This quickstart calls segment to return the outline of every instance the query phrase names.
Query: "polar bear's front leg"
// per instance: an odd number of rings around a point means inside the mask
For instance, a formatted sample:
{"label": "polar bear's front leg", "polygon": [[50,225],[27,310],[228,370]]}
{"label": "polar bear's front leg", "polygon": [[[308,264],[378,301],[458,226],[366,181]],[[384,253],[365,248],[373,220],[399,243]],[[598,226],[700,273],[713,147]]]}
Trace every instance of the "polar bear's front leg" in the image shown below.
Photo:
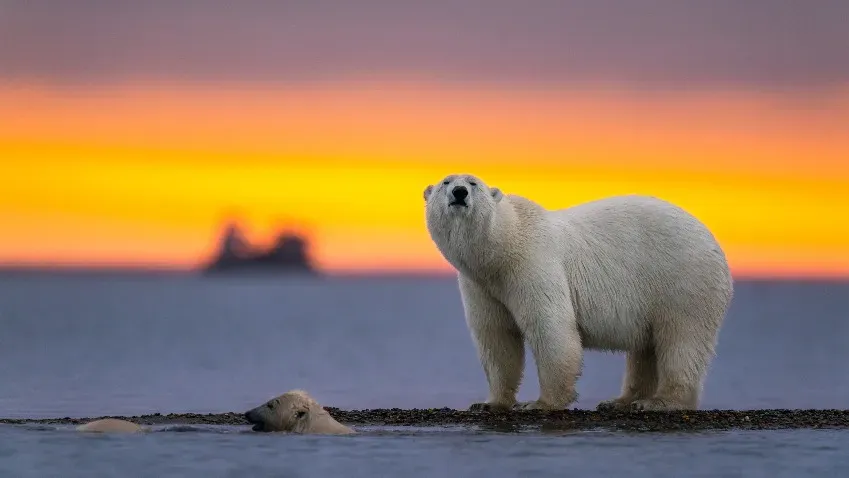
{"label": "polar bear's front leg", "polygon": [[548,291],[535,291],[539,294],[519,305],[521,311],[516,313],[517,321],[532,351],[537,366],[540,388],[540,397],[535,401],[518,404],[515,409],[542,409],[549,410],[566,408],[577,400],[576,383],[581,372],[583,355],[582,344],[570,298],[561,293],[553,290]]}
{"label": "polar bear's front leg", "polygon": [[486,402],[472,404],[470,410],[509,410],[516,401],[516,395],[521,382],[524,369],[524,343],[522,334],[509,310],[472,281],[461,276],[459,282],[466,320],[489,386],[489,396]]}

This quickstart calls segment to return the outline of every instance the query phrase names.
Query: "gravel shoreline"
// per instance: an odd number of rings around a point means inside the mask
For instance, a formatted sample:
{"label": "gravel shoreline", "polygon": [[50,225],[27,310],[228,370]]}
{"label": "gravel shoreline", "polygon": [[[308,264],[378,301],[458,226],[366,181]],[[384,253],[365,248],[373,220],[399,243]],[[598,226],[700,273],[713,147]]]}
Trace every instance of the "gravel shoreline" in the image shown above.
{"label": "gravel shoreline", "polygon": [[[704,410],[684,412],[624,412],[584,410],[485,412],[474,412],[444,408],[438,409],[378,409],[346,411],[331,407],[324,407],[340,422],[351,425],[390,426],[476,426],[497,431],[516,431],[530,427],[546,430],[584,430],[599,429],[633,431],[688,431],[711,430],[839,429],[849,428],[849,410],[808,409],[804,410],[773,409],[755,410]],[[115,417],[146,425],[248,425],[241,412],[216,414],[174,413],[123,417]],[[0,424],[78,424],[104,417],[78,418],[65,417],[41,419],[0,419]]]}

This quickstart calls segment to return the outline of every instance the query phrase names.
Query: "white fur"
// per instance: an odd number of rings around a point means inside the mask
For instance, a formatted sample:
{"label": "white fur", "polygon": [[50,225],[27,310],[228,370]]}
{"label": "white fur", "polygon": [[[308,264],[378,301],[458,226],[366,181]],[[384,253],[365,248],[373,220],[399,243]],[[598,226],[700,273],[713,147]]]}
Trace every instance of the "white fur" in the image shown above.
{"label": "white fur", "polygon": [[254,425],[253,431],[276,432],[289,432],[301,434],[345,435],[355,433],[352,429],[338,422],[312,397],[304,390],[295,389],[282,394],[245,413],[245,418]]}
{"label": "white fur", "polygon": [[[432,239],[447,261],[456,268],[467,322],[489,384],[490,393],[486,403],[471,405],[476,409],[514,407],[524,368],[524,342],[528,343],[536,363],[540,384],[539,399],[518,407],[549,409],[565,408],[577,399],[575,385],[581,371],[583,349],[627,352],[626,370],[620,397],[601,403],[598,408],[631,408],[648,410],[697,409],[703,382],[714,353],[718,333],[733,294],[733,283],[724,253],[711,233],[701,222],[681,208],[656,198],[632,195],[607,198],[564,209],[548,210],[523,197],[503,194],[472,175],[452,175],[425,190],[427,227]],[[469,192],[467,207],[450,206],[452,188],[464,185]]]}
{"label": "white fur", "polygon": [[104,418],[86,423],[77,427],[77,430],[82,432],[101,433],[137,433],[146,431],[146,429],[134,423],[125,420],[110,418]]}

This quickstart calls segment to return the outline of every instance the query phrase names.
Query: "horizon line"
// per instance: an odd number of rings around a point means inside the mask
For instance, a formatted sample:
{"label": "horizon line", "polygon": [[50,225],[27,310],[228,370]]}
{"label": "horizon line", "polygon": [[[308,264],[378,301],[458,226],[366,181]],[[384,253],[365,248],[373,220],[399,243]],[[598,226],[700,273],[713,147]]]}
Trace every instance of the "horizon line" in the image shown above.
{"label": "horizon line", "polygon": [[[0,275],[21,274],[95,274],[118,275],[167,275],[202,276],[204,271],[202,265],[191,267],[176,265],[150,264],[146,265],[132,264],[117,265],[95,264],[16,263],[0,263]],[[412,268],[406,269],[388,268],[331,270],[315,267],[312,274],[304,274],[297,271],[269,271],[222,273],[216,277],[302,277],[362,278],[398,277],[421,278],[454,278],[457,273],[451,270]],[[781,274],[771,273],[748,273],[732,271],[733,281],[758,282],[849,282],[849,273],[785,273]]]}

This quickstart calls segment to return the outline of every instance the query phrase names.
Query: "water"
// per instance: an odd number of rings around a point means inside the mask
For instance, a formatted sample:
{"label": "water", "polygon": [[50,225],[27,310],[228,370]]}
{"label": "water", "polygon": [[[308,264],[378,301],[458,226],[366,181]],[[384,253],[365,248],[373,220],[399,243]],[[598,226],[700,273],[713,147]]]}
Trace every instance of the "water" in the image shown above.
{"label": "water", "polygon": [[[441,407],[464,408],[486,396],[486,384],[462,317],[462,310],[455,280],[415,278],[325,279],[207,279],[183,276],[157,277],[11,276],[0,276],[0,417],[73,417],[154,413],[243,411],[290,388],[305,388],[325,405],[344,408]],[[333,472],[349,476],[514,476],[535,475],[730,476],[815,476],[848,470],[849,431],[723,432],[675,434],[499,432],[473,429],[367,428],[355,437],[314,437],[246,434],[247,427],[160,428],[146,436],[80,436],[67,427],[0,426],[0,476],[327,476]],[[847,408],[849,397],[849,283],[740,282],[703,395],[702,408]],[[617,394],[624,365],[623,356],[588,352],[576,407],[589,408]],[[535,399],[538,381],[531,360],[519,399]]]}
{"label": "water", "polygon": [[323,478],[336,476],[395,477],[431,476],[448,477],[520,476],[701,477],[727,476],[752,478],[763,477],[845,476],[849,471],[848,433],[831,431],[785,431],[647,435],[588,432],[558,435],[485,433],[467,430],[364,431],[357,437],[332,437],[250,434],[234,430],[202,431],[191,433],[162,432],[136,436],[83,436],[68,430],[48,432],[12,430],[0,428],[0,475],[18,478],[56,476],[68,477],[127,476],[149,477],[178,476],[228,477],[258,476]]}

